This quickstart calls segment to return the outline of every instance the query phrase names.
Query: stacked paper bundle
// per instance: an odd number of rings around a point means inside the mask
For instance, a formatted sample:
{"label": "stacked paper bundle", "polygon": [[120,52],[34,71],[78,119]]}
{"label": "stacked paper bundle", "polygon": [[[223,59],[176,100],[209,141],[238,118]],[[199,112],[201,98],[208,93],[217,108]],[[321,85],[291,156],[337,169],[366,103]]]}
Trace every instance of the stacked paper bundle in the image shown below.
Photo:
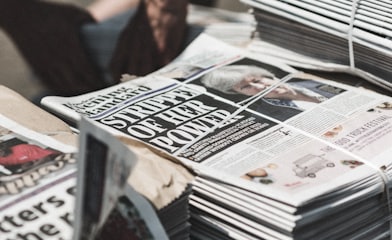
{"label": "stacked paper bundle", "polygon": [[[77,121],[83,116],[95,122],[100,128],[145,144],[174,162],[180,162],[196,175],[190,198],[191,239],[379,239],[389,235],[390,212],[389,190],[392,148],[392,98],[301,72],[286,65],[266,58],[258,59],[207,35],[200,35],[173,63],[150,75],[123,82],[115,86],[86,94],[72,97],[47,96],[42,101],[43,105],[65,118]],[[169,175],[157,184],[165,189],[172,183],[179,182],[178,174]],[[160,169],[158,176],[167,172],[161,163],[156,163],[152,169]],[[150,167],[132,171],[131,176],[148,172]],[[227,78],[245,72],[237,81]],[[235,82],[233,86],[215,85],[226,82]],[[145,158],[137,162],[145,163],[151,158],[141,154]],[[173,214],[169,214],[162,222],[164,226]],[[145,184],[142,189],[155,189]]]}
{"label": "stacked paper bundle", "polygon": [[[205,177],[198,177],[193,184],[194,192],[190,199],[191,211],[192,239],[321,239],[384,239],[390,237],[390,206],[387,199],[388,193],[383,191],[384,184],[380,177],[384,174],[369,174],[366,178],[353,180],[349,185],[341,186],[332,186],[328,192],[315,198],[310,198],[299,205],[294,205],[290,196],[284,193],[279,198],[272,198],[266,194],[257,193]],[[309,193],[303,191],[304,197]]]}
{"label": "stacked paper bundle", "polygon": [[171,239],[176,239],[181,240],[189,238],[190,230],[189,217],[190,219],[189,206],[188,202],[189,200],[189,196],[191,192],[191,188],[189,187],[176,199],[164,208],[158,210],[157,212],[159,219],[163,226],[170,240]]}
{"label": "stacked paper bundle", "polygon": [[[352,0],[336,1],[275,0],[271,1],[251,0],[242,1],[252,7],[257,23],[257,29],[258,35],[261,40],[281,47],[283,51],[287,50],[294,51],[293,55],[287,52],[282,53],[276,48],[272,54],[285,58],[293,64],[307,66],[312,61],[308,58],[318,59],[318,68],[331,67],[331,63],[336,64],[335,69],[343,69],[366,78],[391,90],[392,84],[390,77],[392,73],[392,3],[388,1],[374,1],[370,0],[356,1]],[[258,51],[264,51],[264,49],[257,48]],[[295,54],[302,54],[303,58]]]}
{"label": "stacked paper bundle", "polygon": [[[187,187],[175,196],[157,196],[157,192],[153,193],[155,198],[149,198],[144,197],[157,190],[146,190],[143,195],[136,190],[141,186],[133,186],[131,182],[135,179],[140,182],[140,174],[146,178],[142,180],[154,188],[155,177],[149,177],[149,171],[154,171],[150,164],[149,169],[139,173],[143,165],[136,162],[146,160],[139,155],[141,150],[133,146],[136,151],[130,150],[130,141],[113,136],[92,122],[82,119],[80,126],[80,138],[77,187],[78,190],[75,209],[75,231],[73,239],[108,239],[113,235],[120,239],[189,239],[190,226],[188,222],[189,218],[188,199],[191,189]],[[162,170],[170,171],[170,167],[161,161]],[[176,185],[176,189],[180,184],[174,184],[165,187],[169,189]],[[176,180],[183,181],[178,171]],[[148,157],[150,153],[144,149],[144,157]],[[160,206],[169,199],[173,199],[167,204]],[[155,162],[160,159],[155,155]]]}

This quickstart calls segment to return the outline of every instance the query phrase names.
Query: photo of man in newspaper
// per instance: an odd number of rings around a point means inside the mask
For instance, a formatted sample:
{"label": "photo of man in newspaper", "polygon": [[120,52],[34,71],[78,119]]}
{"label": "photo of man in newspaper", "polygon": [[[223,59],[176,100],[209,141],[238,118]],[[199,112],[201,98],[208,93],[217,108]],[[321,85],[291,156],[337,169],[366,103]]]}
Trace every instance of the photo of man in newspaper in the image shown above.
{"label": "photo of man in newspaper", "polygon": [[[343,91],[342,89],[330,91],[330,87],[323,87],[325,84],[312,80],[306,79],[293,79],[289,82],[281,82],[281,79],[277,78],[272,72],[255,65],[227,65],[212,71],[204,75],[200,80],[202,84],[208,88],[220,91],[224,97],[233,100],[230,95],[241,95],[250,99],[241,102],[243,103],[250,102],[249,108],[281,121],[284,121],[330,98]],[[260,96],[259,100],[252,100]]]}

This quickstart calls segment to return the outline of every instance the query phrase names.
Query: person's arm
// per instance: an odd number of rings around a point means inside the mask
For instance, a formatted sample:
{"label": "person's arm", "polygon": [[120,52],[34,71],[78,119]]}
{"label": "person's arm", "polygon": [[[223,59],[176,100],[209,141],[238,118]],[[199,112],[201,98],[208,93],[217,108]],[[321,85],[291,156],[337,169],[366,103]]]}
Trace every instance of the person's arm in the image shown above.
{"label": "person's arm", "polygon": [[97,0],[92,3],[86,7],[86,9],[94,18],[97,22],[99,22],[107,19],[123,12],[131,8],[135,8],[141,0]]}
{"label": "person's arm", "polygon": [[21,0],[0,0],[0,28],[6,32],[18,49],[23,57],[39,79],[48,89],[52,95],[60,95],[67,96],[80,94],[106,87],[107,83],[102,79],[96,67],[92,62],[80,38],[80,26],[86,24],[95,22],[94,18],[84,9],[71,4],[67,4],[55,1]]}

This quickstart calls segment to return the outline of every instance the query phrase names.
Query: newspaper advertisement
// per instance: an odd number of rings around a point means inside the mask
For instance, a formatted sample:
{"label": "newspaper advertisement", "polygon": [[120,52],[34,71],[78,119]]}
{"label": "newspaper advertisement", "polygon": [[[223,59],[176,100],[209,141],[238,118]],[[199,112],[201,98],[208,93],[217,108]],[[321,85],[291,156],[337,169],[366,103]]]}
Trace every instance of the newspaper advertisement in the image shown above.
{"label": "newspaper advertisement", "polygon": [[2,239],[70,239],[72,235],[73,212],[75,188],[75,173],[76,169],[75,148],[61,143],[47,136],[28,129],[1,115],[0,116],[0,145],[1,149],[0,164],[0,235]]}
{"label": "newspaper advertisement", "polygon": [[[149,202],[127,184],[127,181],[137,160],[134,153],[111,134],[98,127],[90,120],[82,119],[80,126],[80,160],[78,163],[78,174],[77,185],[78,191],[75,212],[75,231],[73,239],[107,239],[111,236],[115,236],[121,239],[167,239],[166,234],[161,225],[154,210]],[[124,237],[119,236],[120,232]]]}
{"label": "newspaper advertisement", "polygon": [[[388,97],[350,87],[300,72],[278,62],[258,60],[244,54],[241,58],[229,61],[184,79],[172,79],[155,75],[124,82],[132,89],[139,89],[148,86],[149,90],[132,96],[122,101],[115,102],[113,92],[126,85],[120,85],[90,94],[67,98],[50,97],[45,99],[47,104],[52,104],[54,111],[83,115],[100,123],[102,128],[138,139],[177,157],[200,174],[205,174],[227,182],[245,187],[296,206],[323,193],[336,190],[361,179],[371,178],[378,174],[376,169],[367,165],[367,155],[327,140],[321,137],[324,133],[345,122],[353,121],[359,124],[360,119],[355,116],[384,102],[388,102]],[[386,141],[389,137],[387,133],[381,141]],[[386,156],[389,150],[384,148]],[[339,104],[345,101],[350,104]],[[351,122],[348,127],[354,127]],[[377,162],[379,158],[371,160]]]}

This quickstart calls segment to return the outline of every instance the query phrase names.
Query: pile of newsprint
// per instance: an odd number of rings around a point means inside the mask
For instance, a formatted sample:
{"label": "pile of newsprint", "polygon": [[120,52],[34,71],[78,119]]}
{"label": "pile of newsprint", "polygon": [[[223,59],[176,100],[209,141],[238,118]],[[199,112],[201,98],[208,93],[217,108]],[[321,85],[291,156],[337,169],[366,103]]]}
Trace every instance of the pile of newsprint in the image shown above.
{"label": "pile of newsprint", "polygon": [[392,71],[392,2],[388,0],[325,0],[315,1],[293,0],[273,0],[269,1],[253,0],[241,0],[252,8],[257,24],[257,30],[261,42],[254,42],[253,50],[278,57],[293,65],[309,68],[346,71],[356,74],[390,90],[392,89],[392,83],[391,79]]}
{"label": "pile of newsprint", "polygon": [[80,122],[81,134],[76,134],[74,130],[61,120],[41,109],[8,88],[0,87],[0,98],[3,103],[0,108],[0,240],[66,240],[109,239],[115,236],[118,240],[133,239],[185,239],[189,237],[189,219],[188,198],[190,191],[187,184],[193,179],[193,175],[174,164],[129,140],[118,138],[96,126],[93,122],[86,120]]}
{"label": "pile of newsprint", "polygon": [[[146,145],[157,153],[166,155],[193,173],[192,192],[189,198],[190,209],[191,237],[195,239],[377,239],[390,236],[391,202],[390,198],[392,139],[392,98],[367,90],[353,87],[305,73],[276,61],[271,57],[258,58],[253,53],[230,46],[212,37],[202,34],[173,62],[160,70],[144,77],[124,75],[122,83],[105,89],[73,97],[47,96],[40,102],[47,109],[64,119],[73,123],[87,122],[108,133]],[[82,123],[79,130],[84,131]]]}

